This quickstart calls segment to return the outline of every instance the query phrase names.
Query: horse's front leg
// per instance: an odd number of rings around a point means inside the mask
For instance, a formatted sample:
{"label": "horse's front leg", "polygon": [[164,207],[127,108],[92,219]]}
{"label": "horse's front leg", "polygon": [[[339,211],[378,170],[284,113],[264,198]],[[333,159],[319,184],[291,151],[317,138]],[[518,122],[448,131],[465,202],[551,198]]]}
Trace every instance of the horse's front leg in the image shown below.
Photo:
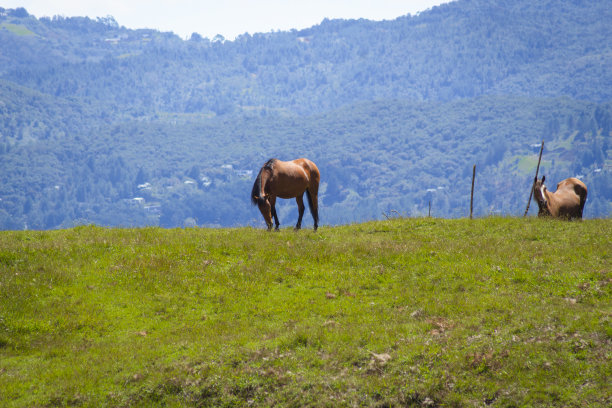
{"label": "horse's front leg", "polygon": [[294,229],[298,231],[301,227],[302,220],[305,209],[305,207],[303,201],[303,194],[296,197],[296,201],[298,206],[298,210],[299,214],[297,223]]}
{"label": "horse's front leg", "polygon": [[278,231],[279,229],[279,225],[280,225],[279,221],[275,207],[276,197],[272,197],[269,199],[271,207],[271,212],[273,219],[274,217],[275,225],[275,230]]}

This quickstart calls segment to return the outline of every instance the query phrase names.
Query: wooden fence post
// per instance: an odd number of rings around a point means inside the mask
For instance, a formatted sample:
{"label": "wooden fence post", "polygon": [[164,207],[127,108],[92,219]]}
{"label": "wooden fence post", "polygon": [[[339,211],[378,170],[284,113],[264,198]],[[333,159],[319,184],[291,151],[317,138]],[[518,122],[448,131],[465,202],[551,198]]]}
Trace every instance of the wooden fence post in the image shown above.
{"label": "wooden fence post", "polygon": [[473,172],[471,190],[470,209],[470,219],[474,218],[473,217],[473,197],[474,191],[475,173],[476,165],[474,164],[473,168]]}
{"label": "wooden fence post", "polygon": [[532,199],[533,189],[537,180],[540,164],[543,151],[544,144],[544,140],[543,139],[541,146],[536,172],[532,186],[530,190],[529,198],[526,209],[524,214],[524,218],[527,214],[529,210],[531,199]]}

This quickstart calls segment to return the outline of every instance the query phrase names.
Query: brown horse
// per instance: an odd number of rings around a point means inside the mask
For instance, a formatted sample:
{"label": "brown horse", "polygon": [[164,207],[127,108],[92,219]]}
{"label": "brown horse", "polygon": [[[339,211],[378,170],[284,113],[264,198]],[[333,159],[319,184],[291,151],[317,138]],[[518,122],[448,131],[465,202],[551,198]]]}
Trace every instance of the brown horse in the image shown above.
{"label": "brown horse", "polygon": [[318,191],[320,179],[320,174],[316,165],[311,161],[306,158],[302,158],[287,162],[276,159],[269,159],[260,170],[252,188],[251,199],[253,205],[257,204],[270,231],[272,227],[272,217],[274,217],[276,231],[280,225],[275,207],[277,197],[285,199],[296,198],[299,214],[298,220],[295,229],[300,229],[305,207],[303,201],[304,191],[306,194],[310,210],[314,220],[314,231],[318,229]]}
{"label": "brown horse", "polygon": [[581,219],[587,196],[587,187],[583,182],[576,178],[568,178],[558,183],[556,193],[549,192],[544,184],[545,176],[540,180],[536,179],[534,186],[534,196],[539,208],[538,216],[549,216],[569,219],[576,218]]}

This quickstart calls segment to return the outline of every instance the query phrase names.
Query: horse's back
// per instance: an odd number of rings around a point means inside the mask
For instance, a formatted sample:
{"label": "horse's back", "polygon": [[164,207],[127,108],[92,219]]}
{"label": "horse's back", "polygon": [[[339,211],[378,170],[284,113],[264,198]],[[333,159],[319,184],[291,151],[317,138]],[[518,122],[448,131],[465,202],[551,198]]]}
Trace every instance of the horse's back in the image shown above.
{"label": "horse's back", "polygon": [[275,160],[270,169],[270,176],[266,183],[266,191],[270,194],[283,198],[291,198],[302,194],[310,186],[310,173],[307,166],[304,165],[297,160],[287,161]]}

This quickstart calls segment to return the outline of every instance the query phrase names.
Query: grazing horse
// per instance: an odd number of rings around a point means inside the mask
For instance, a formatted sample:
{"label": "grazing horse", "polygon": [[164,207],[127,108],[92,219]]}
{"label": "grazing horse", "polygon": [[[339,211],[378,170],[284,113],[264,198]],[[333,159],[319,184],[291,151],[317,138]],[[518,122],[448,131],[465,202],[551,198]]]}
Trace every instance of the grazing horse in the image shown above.
{"label": "grazing horse", "polygon": [[316,165],[311,161],[305,158],[302,158],[287,162],[276,159],[270,159],[263,166],[259,172],[252,188],[251,199],[253,205],[257,204],[270,231],[272,227],[272,217],[274,217],[276,231],[280,225],[275,207],[277,197],[285,199],[296,198],[299,214],[298,220],[295,229],[300,230],[305,207],[303,201],[303,196],[305,191],[314,222],[314,231],[318,229],[318,191],[320,179],[320,174]]}
{"label": "grazing horse", "polygon": [[534,186],[534,196],[539,208],[538,217],[549,216],[569,219],[576,218],[581,219],[587,196],[587,187],[583,182],[576,178],[568,178],[558,183],[556,192],[549,192],[544,184],[545,176],[540,180],[536,179]]}

